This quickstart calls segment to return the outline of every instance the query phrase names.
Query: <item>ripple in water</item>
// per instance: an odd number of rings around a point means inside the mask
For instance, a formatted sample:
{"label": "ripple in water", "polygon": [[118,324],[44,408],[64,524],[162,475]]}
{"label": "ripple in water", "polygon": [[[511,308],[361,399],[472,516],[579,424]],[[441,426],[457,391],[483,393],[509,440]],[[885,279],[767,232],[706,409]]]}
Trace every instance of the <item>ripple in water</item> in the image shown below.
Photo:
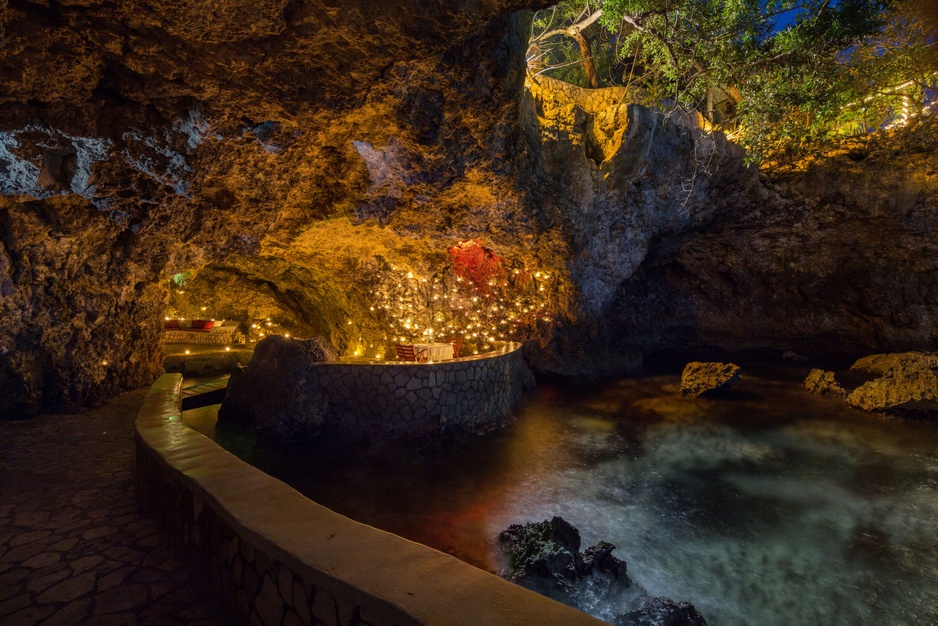
{"label": "ripple in water", "polygon": [[[775,625],[938,624],[938,424],[895,421],[849,409],[839,400],[809,396],[797,384],[764,378],[744,377],[735,400],[682,399],[673,393],[674,377],[628,379],[588,392],[543,387],[526,401],[516,426],[482,440],[463,442],[440,451],[380,460],[333,455],[287,454],[250,450],[250,460],[320,502],[354,518],[454,554],[478,566],[498,571],[493,538],[510,524],[562,516],[580,529],[585,546],[604,539],[617,546],[616,555],[628,561],[629,575],[652,594],[693,602],[712,626]],[[592,613],[605,618],[635,607],[595,607]]]}

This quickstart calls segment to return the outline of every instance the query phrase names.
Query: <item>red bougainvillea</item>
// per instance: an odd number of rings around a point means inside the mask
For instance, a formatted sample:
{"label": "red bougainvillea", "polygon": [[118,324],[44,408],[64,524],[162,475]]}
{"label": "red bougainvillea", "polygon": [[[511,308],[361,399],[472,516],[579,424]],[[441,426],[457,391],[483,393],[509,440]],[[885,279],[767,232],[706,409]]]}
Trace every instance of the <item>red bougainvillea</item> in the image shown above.
{"label": "red bougainvillea", "polygon": [[471,239],[456,244],[448,249],[448,255],[455,275],[470,284],[480,295],[488,295],[492,293],[492,288],[505,280],[506,271],[503,258],[477,240]]}

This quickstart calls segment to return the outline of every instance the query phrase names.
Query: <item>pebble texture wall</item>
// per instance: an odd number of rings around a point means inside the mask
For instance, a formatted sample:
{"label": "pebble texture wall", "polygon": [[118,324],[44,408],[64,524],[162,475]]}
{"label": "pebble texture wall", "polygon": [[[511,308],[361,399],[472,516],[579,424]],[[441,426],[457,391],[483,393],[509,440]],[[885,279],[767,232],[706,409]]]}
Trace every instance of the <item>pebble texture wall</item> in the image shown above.
{"label": "pebble texture wall", "polygon": [[520,400],[525,382],[531,375],[521,357],[520,344],[510,343],[497,350],[482,355],[435,363],[401,363],[378,361],[367,363],[322,362],[316,364],[320,388],[329,406],[329,417],[325,426],[341,437],[357,439],[398,440],[418,441],[456,432],[485,432],[509,421]]}
{"label": "pebble texture wall", "polygon": [[318,625],[345,626],[424,625],[428,626],[529,625],[601,626],[603,622],[477,569],[450,556],[343,517],[311,501],[283,483],[242,462],[209,439],[183,425],[180,412],[181,374],[165,374],[154,384],[137,416],[135,483],[139,501],[224,604],[232,608],[235,623],[268,626]]}

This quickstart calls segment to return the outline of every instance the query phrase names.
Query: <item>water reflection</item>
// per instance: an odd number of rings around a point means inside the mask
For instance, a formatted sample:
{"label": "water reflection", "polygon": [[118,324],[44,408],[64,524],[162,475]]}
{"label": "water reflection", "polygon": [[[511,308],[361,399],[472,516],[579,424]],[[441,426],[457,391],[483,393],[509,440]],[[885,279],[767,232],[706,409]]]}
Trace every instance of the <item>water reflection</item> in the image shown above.
{"label": "water reflection", "polygon": [[527,401],[516,425],[484,439],[450,444],[439,450],[380,459],[343,453],[265,451],[222,431],[217,438],[265,470],[286,480],[314,499],[353,518],[452,553],[483,568],[497,570],[492,540],[507,525],[561,515],[580,529],[585,546],[602,539],[618,546],[617,555],[629,561],[629,575],[651,593],[693,602],[712,625],[869,624],[938,624],[938,426],[869,416],[847,408],[840,400],[808,396],[796,382],[775,376],[745,378],[734,400],[687,400],[674,394],[675,378],[655,377],[625,380],[586,392],[543,387]]}

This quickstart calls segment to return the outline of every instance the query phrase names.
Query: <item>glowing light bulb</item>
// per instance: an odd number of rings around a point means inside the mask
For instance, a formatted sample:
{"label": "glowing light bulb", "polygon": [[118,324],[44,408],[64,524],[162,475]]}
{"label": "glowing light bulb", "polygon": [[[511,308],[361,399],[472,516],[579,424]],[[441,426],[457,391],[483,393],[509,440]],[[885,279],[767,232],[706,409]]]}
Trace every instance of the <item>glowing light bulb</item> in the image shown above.
{"label": "glowing light bulb", "polygon": [[190,350],[188,349],[186,349],[185,352],[186,355],[189,355],[190,354]]}
{"label": "glowing light bulb", "polygon": [[231,348],[226,346],[225,349],[226,352],[230,352]]}

